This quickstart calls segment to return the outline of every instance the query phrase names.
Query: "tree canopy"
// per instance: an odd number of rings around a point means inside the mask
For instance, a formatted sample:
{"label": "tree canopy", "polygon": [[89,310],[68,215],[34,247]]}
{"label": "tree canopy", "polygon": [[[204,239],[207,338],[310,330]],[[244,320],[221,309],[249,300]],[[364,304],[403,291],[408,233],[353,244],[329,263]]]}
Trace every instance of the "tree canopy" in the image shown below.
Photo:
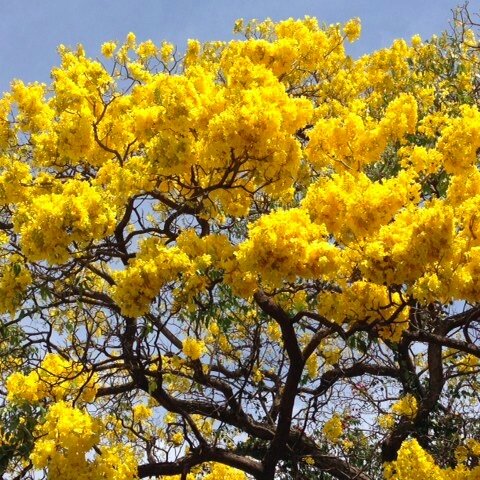
{"label": "tree canopy", "polygon": [[360,21],[354,18],[343,25],[320,25],[316,19],[236,22],[237,41],[201,43],[190,39],[185,54],[169,43],[137,42],[135,35],[102,46],[100,59],[89,58],[82,48],[59,47],[61,65],[52,69],[50,85],[15,81],[0,101],[0,468],[5,478],[40,478],[76,480],[153,478],[191,480],[302,479],[473,480],[480,477],[480,372],[480,69],[478,43],[463,10],[451,33],[425,40],[417,36],[353,60],[345,47],[360,36]]}

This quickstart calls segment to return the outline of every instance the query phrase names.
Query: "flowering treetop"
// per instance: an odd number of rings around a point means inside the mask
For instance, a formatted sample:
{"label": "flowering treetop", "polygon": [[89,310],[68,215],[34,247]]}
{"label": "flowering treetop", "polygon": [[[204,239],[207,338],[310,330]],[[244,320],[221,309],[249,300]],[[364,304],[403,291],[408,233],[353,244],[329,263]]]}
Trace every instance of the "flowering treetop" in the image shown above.
{"label": "flowering treetop", "polygon": [[138,42],[132,33],[122,45],[111,41],[102,46],[102,61],[88,58],[83,50],[60,47],[61,65],[53,69],[51,85],[14,83],[0,101],[0,311],[2,315],[0,372],[6,388],[2,388],[0,468],[21,477],[43,469],[51,479],[124,479],[177,475],[178,479],[312,478],[377,479],[384,462],[386,479],[410,480],[414,472],[434,472],[438,479],[473,479],[479,476],[478,373],[480,362],[480,176],[477,153],[480,147],[479,64],[475,35],[465,28],[424,42],[419,36],[354,60],[345,53],[345,43],[360,37],[360,20],[322,27],[313,17],[300,20],[236,23],[243,40],[204,43],[190,40],[184,56],[168,43]]}

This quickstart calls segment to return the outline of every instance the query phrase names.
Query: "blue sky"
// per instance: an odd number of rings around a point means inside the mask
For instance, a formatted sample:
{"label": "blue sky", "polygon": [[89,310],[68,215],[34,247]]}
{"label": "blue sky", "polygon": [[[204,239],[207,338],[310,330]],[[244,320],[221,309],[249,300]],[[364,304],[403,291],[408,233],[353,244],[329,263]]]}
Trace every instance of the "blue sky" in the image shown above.
{"label": "blue sky", "polygon": [[[135,32],[139,40],[151,39],[155,41],[167,40],[182,45],[188,37],[207,40],[232,38],[233,22],[238,18],[259,18],[271,17],[276,20],[292,17],[314,16],[327,23],[343,22],[352,17],[361,17],[363,26],[362,39],[351,49],[351,53],[356,55],[389,45],[393,39],[401,37],[408,38],[417,32],[425,38],[448,28],[452,15],[451,11],[461,0],[232,0],[0,0],[0,92],[7,90],[12,79],[19,78],[25,81],[49,82],[50,68],[58,63],[56,48],[59,44],[73,46],[82,42],[90,56],[98,56],[100,44],[108,40],[123,40],[129,31]],[[470,1],[471,8],[474,12],[477,1]]]}

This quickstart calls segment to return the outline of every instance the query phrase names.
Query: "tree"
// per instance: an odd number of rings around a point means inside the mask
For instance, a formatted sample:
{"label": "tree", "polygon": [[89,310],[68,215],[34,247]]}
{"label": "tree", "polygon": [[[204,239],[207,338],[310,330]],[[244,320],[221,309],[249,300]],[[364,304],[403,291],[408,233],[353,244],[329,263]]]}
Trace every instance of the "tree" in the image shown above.
{"label": "tree", "polygon": [[418,35],[355,60],[346,55],[344,43],[358,39],[361,25],[356,18],[342,25],[319,26],[314,18],[299,20],[236,23],[235,30],[246,38],[225,43],[189,41],[185,56],[170,44],[138,43],[132,33],[121,46],[111,41],[102,46],[103,63],[87,57],[83,49],[60,48],[61,65],[53,69],[51,85],[14,83],[0,103],[1,296],[1,427],[0,466],[7,478],[95,479],[124,480],[135,478],[220,479],[408,479],[412,478],[471,479],[479,477],[480,425],[478,420],[480,353],[480,177],[479,166],[480,132],[478,43],[472,30],[459,21],[454,34],[423,41]]}

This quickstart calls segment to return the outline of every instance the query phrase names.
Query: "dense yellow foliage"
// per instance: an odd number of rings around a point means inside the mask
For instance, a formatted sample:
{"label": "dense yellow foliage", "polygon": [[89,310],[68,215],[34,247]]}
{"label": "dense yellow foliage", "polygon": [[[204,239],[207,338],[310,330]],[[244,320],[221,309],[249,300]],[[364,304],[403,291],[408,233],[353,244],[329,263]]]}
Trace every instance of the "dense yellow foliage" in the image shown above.
{"label": "dense yellow foliage", "polygon": [[[461,463],[454,468],[442,469],[437,466],[431,456],[423,450],[416,440],[409,440],[404,442],[399,451],[397,460],[386,466],[385,473],[386,480],[412,480],[425,478],[439,480],[474,480],[478,478],[480,474],[480,466],[470,469]],[[477,446],[479,442],[474,442]]]}
{"label": "dense yellow foliage", "polygon": [[[137,464],[134,453],[130,447],[121,444],[99,445],[101,436],[105,433],[100,421],[92,417],[87,413],[64,402],[60,401],[52,405],[48,411],[43,422],[35,433],[39,437],[31,454],[31,459],[35,468],[42,469],[46,467],[52,480],[73,479],[91,480],[96,479],[127,480],[135,478]],[[87,454],[97,445],[98,454],[94,460]]]}
{"label": "dense yellow foliage", "polygon": [[98,388],[96,375],[88,372],[84,372],[81,365],[75,364],[55,354],[47,354],[38,368],[27,375],[19,372],[16,372],[9,376],[6,383],[8,394],[7,399],[11,402],[17,403],[22,402],[36,403],[45,399],[51,399],[55,401],[60,401],[72,396],[79,400],[86,402],[93,402]]}
{"label": "dense yellow foliage", "polygon": [[[88,58],[81,46],[75,51],[60,47],[61,65],[53,70],[51,85],[16,81],[0,101],[0,313],[24,319],[29,311],[48,333],[34,333],[59,346],[54,354],[43,350],[4,369],[8,408],[38,409],[38,420],[31,430],[32,448],[25,459],[52,479],[92,479],[127,480],[136,477],[138,464],[153,462],[152,445],[162,444],[161,462],[190,454],[194,434],[229,449],[242,434],[215,433],[217,418],[188,417],[179,406],[165,422],[157,400],[172,395],[161,406],[166,408],[184,395],[204,392],[193,383],[207,384],[204,376],[248,360],[245,384],[254,389],[275,380],[274,391],[283,392],[268,361],[284,347],[286,327],[266,318],[252,298],[260,290],[293,315],[309,309],[313,318],[324,318],[333,332],[362,328],[385,345],[396,345],[410,326],[416,307],[457,301],[480,302],[480,175],[477,164],[480,145],[480,110],[473,97],[478,55],[465,47],[455,59],[456,71],[450,74],[441,51],[449,48],[445,38],[396,40],[392,46],[354,60],[346,54],[344,43],[360,38],[360,20],[321,27],[313,17],[300,20],[236,23],[236,31],[245,33],[245,40],[202,44],[191,40],[183,58],[171,44],[138,43],[133,33],[123,42],[105,42],[101,61]],[[474,480],[480,472],[460,460],[455,468],[441,469],[413,438],[402,443],[397,460],[386,465],[385,478],[403,480],[422,478]],[[322,337],[303,362],[306,383],[333,369],[350,352],[343,343]],[[419,413],[417,397],[397,394],[381,426],[388,431],[398,422],[414,421]],[[332,448],[352,449],[348,421],[336,414],[324,419],[321,430]],[[247,479],[246,473],[215,461],[187,475],[190,480]],[[478,357],[461,355],[453,348],[451,366],[463,374],[478,369]],[[108,388],[116,384],[133,393],[117,403],[107,403]],[[308,346],[316,329],[303,326],[295,330],[301,348]],[[165,349],[158,340],[169,320],[173,325]],[[249,341],[266,348],[264,356],[248,355]],[[146,378],[129,390],[130,375],[136,382],[140,369]],[[479,455],[478,444],[469,444],[466,455]],[[2,434],[2,445],[14,445],[13,435]],[[312,469],[318,463],[308,454],[305,461]],[[228,404],[238,397],[223,389]],[[109,408],[119,413],[108,418]]]}

